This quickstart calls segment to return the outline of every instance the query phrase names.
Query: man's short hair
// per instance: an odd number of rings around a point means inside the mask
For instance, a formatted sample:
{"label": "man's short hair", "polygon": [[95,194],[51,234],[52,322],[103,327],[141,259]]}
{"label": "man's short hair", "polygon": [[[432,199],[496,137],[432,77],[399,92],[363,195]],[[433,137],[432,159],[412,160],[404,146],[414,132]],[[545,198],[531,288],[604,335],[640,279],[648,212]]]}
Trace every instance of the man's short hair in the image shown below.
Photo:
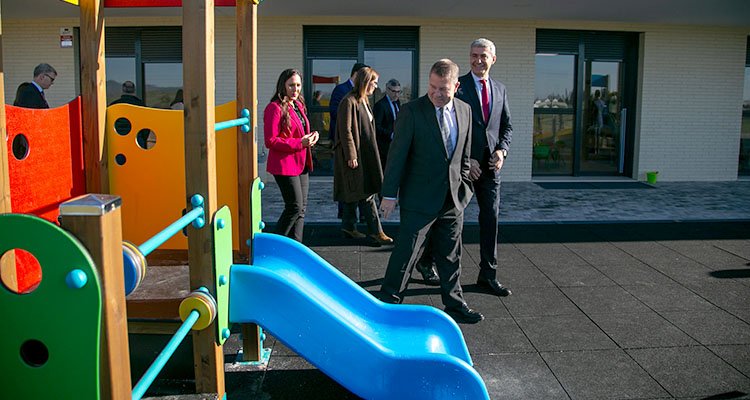
{"label": "man's short hair", "polygon": [[35,77],[39,76],[43,74],[54,74],[56,77],[57,73],[56,70],[50,65],[46,63],[42,63],[38,65],[34,69],[33,73]]}
{"label": "man's short hair", "polygon": [[471,45],[471,48],[478,47],[487,49],[492,55],[496,55],[496,48],[494,43],[488,39],[484,38],[481,38],[474,40]]}
{"label": "man's short hair", "polygon": [[122,92],[125,94],[134,94],[135,92],[135,84],[131,81],[125,81],[122,85]]}
{"label": "man's short hair", "polygon": [[361,69],[369,66],[363,63],[355,63],[351,71],[350,76],[352,76]]}
{"label": "man's short hair", "polygon": [[434,74],[439,77],[444,78],[446,77],[452,80],[458,81],[459,68],[458,65],[448,58],[439,60],[431,67],[430,74]]}
{"label": "man's short hair", "polygon": [[394,79],[390,79],[386,84],[386,87],[389,88],[398,87],[396,86],[401,86],[400,82],[397,79],[393,78]]}

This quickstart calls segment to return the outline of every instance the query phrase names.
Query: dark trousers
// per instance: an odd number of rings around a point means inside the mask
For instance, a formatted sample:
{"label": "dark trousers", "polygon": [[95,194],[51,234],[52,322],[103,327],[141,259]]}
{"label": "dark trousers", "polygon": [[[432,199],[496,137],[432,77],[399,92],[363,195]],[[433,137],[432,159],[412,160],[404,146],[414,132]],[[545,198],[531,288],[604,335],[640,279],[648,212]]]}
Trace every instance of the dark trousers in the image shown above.
{"label": "dark trousers", "polygon": [[475,196],[478,204],[479,212],[478,216],[480,249],[479,276],[483,278],[492,279],[496,279],[497,271],[497,242],[499,229],[498,226],[498,218],[500,198],[500,178],[492,171],[483,166],[487,164],[483,164],[482,173],[480,177],[473,183]]}
{"label": "dark trousers", "polygon": [[458,209],[453,203],[452,196],[448,194],[445,204],[437,216],[401,209],[401,221],[398,235],[389,261],[381,290],[382,295],[400,302],[418,258],[425,246],[429,245],[440,279],[442,303],[447,307],[460,307],[464,302],[460,282],[462,242],[461,237],[463,225],[463,210]]}
{"label": "dark trousers", "polygon": [[382,231],[382,227],[380,222],[376,204],[374,199],[376,195],[372,195],[367,198],[356,202],[344,203],[342,202],[343,207],[342,212],[342,228],[351,231],[356,230],[357,218],[356,212],[359,207],[360,212],[360,216],[362,216],[367,224],[369,234],[376,234]]}
{"label": "dark trousers", "polygon": [[288,176],[274,175],[274,178],[280,190],[284,203],[284,209],[277,223],[276,233],[289,237],[299,242],[302,242],[304,225],[304,220],[308,194],[309,184],[309,172],[305,172],[297,176]]}

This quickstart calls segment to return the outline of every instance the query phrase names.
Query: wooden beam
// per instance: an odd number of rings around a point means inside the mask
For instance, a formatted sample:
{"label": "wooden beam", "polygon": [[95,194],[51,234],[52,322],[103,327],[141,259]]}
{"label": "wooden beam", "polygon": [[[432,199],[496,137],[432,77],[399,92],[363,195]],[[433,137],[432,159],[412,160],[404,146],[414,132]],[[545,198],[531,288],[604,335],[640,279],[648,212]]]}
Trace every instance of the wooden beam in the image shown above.
{"label": "wooden beam", "polygon": [[108,193],[109,189],[106,151],[104,145],[106,106],[106,85],[105,62],[103,0],[80,0],[80,23],[81,27],[80,54],[81,63],[82,123],[84,160],[86,180],[86,189],[88,193]]}
{"label": "wooden beam", "polygon": [[[186,192],[189,197],[199,193],[204,199],[206,226],[200,229],[189,226],[188,231],[188,254],[191,290],[202,286],[208,288],[214,296],[213,255],[213,244],[210,220],[217,208],[215,125],[215,97],[214,0],[184,0],[183,5],[183,81],[185,105],[184,111],[186,178]],[[194,333],[193,346],[197,393],[217,393],[220,399],[225,393],[223,353],[217,342],[215,322],[207,328]],[[187,209],[193,208],[188,197]]]}
{"label": "wooden beam", "polygon": [[[116,196],[85,195],[85,202],[75,199],[61,205],[61,225],[79,239],[88,250],[99,272],[102,296],[102,329],[100,375],[100,391],[102,399],[127,400],[132,398],[128,336],[122,251],[122,234],[120,198]],[[102,207],[92,207],[82,212],[80,204],[91,204],[97,200]],[[76,210],[69,213],[67,207]]]}
{"label": "wooden beam", "polygon": [[[10,183],[8,157],[8,150],[12,144],[7,142],[8,136],[6,129],[5,107],[3,103],[0,106],[0,143],[2,146],[0,149],[0,213],[11,213]],[[12,291],[17,292],[18,290],[14,252],[10,251],[5,254],[7,255],[0,254],[0,278],[5,285]],[[4,71],[2,55],[2,28],[0,23],[0,93],[4,93]]]}
{"label": "wooden beam", "polygon": [[[251,122],[251,131],[245,135],[238,129],[238,194],[240,253],[243,260],[252,260],[252,248],[245,243],[251,237],[253,224],[261,223],[252,219],[252,208],[250,192],[253,180],[258,176],[257,165],[257,146],[258,138],[257,125],[258,115],[257,92],[257,4],[249,0],[238,0],[236,8],[237,52],[236,58],[237,62],[236,72],[238,112],[244,108],[250,110]],[[248,361],[260,361],[262,354],[262,343],[260,339],[260,328],[255,324],[244,324],[242,328],[243,340],[243,360]]]}

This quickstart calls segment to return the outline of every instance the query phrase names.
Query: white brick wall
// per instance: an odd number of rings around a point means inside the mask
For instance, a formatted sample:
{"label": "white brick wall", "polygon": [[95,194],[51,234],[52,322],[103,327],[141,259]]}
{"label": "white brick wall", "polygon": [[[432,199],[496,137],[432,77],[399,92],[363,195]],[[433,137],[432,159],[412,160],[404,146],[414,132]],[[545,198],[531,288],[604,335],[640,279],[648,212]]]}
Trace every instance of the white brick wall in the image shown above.
{"label": "white brick wall", "polygon": [[[510,157],[502,175],[507,182],[531,180],[534,82],[535,32],[537,28],[625,31],[643,32],[644,46],[639,66],[642,72],[637,120],[635,177],[644,179],[644,171],[659,170],[661,181],[736,179],[738,144],[744,74],[744,58],[748,29],[590,22],[466,20],[413,18],[337,17],[267,17],[259,19],[258,80],[259,132],[262,136],[262,112],[273,92],[277,76],[284,68],[303,68],[302,25],[407,25],[420,27],[419,94],[426,93],[426,78],[430,67],[436,59],[447,57],[457,62],[463,72],[468,71],[468,44],[477,37],[487,37],[497,44],[498,61],[492,70],[492,76],[506,84],[513,118],[514,134]],[[77,91],[74,76],[76,67],[73,50],[59,48],[59,28],[77,26],[77,19],[50,19],[42,21],[3,20],[3,49],[6,102],[12,102],[17,84],[31,79],[32,70],[40,61],[54,65],[60,76],[48,93],[50,105],[58,106],[70,100]],[[235,97],[235,21],[233,16],[219,15],[216,20],[216,102],[222,104]],[[180,17],[163,18],[108,18],[108,26],[180,25]]]}

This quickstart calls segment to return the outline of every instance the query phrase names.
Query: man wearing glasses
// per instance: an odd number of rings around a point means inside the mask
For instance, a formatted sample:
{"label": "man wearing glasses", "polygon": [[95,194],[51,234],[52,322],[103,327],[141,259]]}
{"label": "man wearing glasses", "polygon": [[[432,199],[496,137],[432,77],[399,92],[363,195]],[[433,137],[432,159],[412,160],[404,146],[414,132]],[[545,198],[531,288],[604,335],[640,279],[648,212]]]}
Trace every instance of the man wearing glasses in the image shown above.
{"label": "man wearing glasses", "polygon": [[18,86],[14,102],[14,106],[39,109],[48,109],[49,105],[46,100],[44,91],[52,86],[57,76],[56,70],[49,64],[43,63],[36,66],[34,70],[34,77],[32,82],[25,82]]}
{"label": "man wearing glasses", "polygon": [[373,110],[376,129],[376,136],[381,164],[384,171],[385,169],[387,156],[393,136],[395,120],[400,110],[401,105],[399,99],[402,90],[399,81],[395,79],[390,79],[386,84],[386,95],[375,104]]}

